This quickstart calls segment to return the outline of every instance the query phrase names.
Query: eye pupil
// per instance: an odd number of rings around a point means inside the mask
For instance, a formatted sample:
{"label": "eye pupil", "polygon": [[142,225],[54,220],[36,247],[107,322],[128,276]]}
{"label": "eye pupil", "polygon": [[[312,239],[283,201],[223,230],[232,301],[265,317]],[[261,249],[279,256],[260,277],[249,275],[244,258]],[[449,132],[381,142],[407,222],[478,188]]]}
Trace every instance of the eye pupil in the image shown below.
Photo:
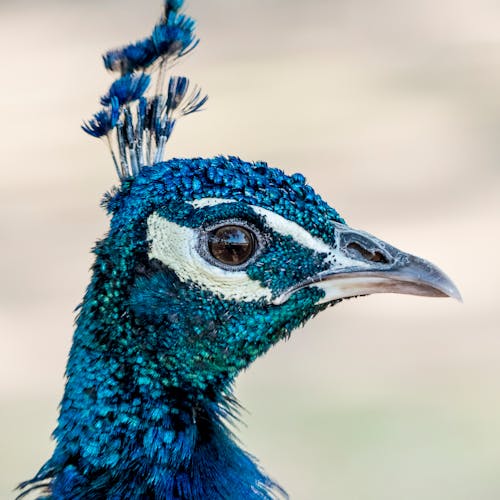
{"label": "eye pupil", "polygon": [[251,231],[244,227],[233,225],[227,225],[216,229],[209,234],[208,241],[209,250],[212,256],[223,264],[234,266],[240,265],[248,261],[255,251],[255,237]]}

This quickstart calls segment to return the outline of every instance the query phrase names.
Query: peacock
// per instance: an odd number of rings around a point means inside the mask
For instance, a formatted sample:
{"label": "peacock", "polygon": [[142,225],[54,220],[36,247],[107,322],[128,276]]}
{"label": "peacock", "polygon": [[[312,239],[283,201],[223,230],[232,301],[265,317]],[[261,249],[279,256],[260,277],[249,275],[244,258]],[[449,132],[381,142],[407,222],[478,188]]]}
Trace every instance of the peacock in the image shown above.
{"label": "peacock", "polygon": [[241,410],[231,390],[238,374],[311,317],[346,298],[386,292],[460,299],[458,290],[448,277],[433,264],[404,252],[367,233],[350,227],[341,216],[310,187],[301,173],[289,175],[262,162],[247,162],[235,156],[165,160],[166,145],[179,118],[201,111],[208,98],[185,77],[172,75],[172,64],[198,46],[194,20],[183,12],[183,0],[164,0],[163,14],[148,37],[104,54],[104,66],[118,77],[100,101],[102,108],[82,127],[89,135],[107,140],[120,185],[105,195],[102,204],[110,216],[109,233],[95,245],[91,280],[79,309],[66,372],[66,386],[54,435],[56,446],[52,456],[32,479],[21,484],[19,499],[32,491],[44,499],[269,499],[286,497],[285,491],[261,469],[256,460],[238,445],[231,429]]}

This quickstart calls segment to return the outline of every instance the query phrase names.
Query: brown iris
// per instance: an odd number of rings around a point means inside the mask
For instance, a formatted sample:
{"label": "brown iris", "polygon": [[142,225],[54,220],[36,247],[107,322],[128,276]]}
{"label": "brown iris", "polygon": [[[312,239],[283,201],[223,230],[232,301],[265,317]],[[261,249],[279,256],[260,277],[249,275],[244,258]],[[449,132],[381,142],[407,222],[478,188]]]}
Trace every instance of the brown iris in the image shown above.
{"label": "brown iris", "polygon": [[235,225],[226,225],[213,230],[208,236],[208,245],[211,255],[216,259],[225,265],[234,266],[242,265],[251,258],[255,251],[256,244],[254,235],[251,231],[244,227]]}

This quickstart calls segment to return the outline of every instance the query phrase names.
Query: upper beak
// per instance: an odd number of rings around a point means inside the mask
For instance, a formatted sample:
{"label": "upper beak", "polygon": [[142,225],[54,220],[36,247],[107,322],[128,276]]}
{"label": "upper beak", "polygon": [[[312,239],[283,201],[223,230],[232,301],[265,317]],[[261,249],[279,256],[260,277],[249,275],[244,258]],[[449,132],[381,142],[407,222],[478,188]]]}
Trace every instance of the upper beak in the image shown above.
{"label": "upper beak", "polygon": [[297,290],[312,286],[322,289],[326,293],[319,303],[325,303],[344,298],[375,293],[396,293],[435,297],[450,297],[461,301],[461,295],[454,283],[436,266],[425,260],[402,251],[369,234],[335,222],[336,228],[336,241],[332,247],[331,264],[329,268],[286,292],[276,299],[275,303],[283,303]]}

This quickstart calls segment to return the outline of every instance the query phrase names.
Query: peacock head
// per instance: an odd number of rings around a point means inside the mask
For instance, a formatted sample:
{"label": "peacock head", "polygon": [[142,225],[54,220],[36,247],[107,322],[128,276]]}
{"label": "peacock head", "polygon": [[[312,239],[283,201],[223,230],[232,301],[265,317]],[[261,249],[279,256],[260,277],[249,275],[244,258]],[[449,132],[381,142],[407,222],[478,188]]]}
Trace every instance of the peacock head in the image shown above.
{"label": "peacock head", "polygon": [[98,256],[91,288],[100,291],[90,295],[84,305],[89,328],[107,330],[104,348],[124,351],[120,363],[131,364],[148,381],[150,371],[170,387],[182,389],[182,393],[207,394],[228,384],[243,368],[316,313],[344,298],[380,292],[459,297],[457,289],[442,272],[427,262],[407,254],[366,233],[351,229],[333,208],[323,201],[299,174],[289,176],[262,163],[246,163],[235,157],[163,161],[167,142],[178,118],[199,111],[208,99],[184,77],[171,76],[166,84],[165,74],[170,65],[197,45],[193,20],[180,12],[183,2],[166,0],[163,16],[149,37],[104,55],[105,67],[121,74],[100,101],[104,107],[83,127],[90,135],[107,138],[122,187],[107,199],[107,208],[113,215],[110,234],[95,250]]}
{"label": "peacock head", "polygon": [[[193,395],[206,395],[222,389],[242,370],[279,340],[288,337],[291,331],[322,310],[344,298],[383,292],[409,293],[418,295],[458,297],[458,291],[447,277],[430,263],[405,253],[366,233],[350,228],[333,208],[319,197],[300,174],[289,176],[263,163],[248,163],[234,157],[210,159],[173,160],[143,169],[136,177],[123,180],[121,188],[105,201],[112,216],[110,236],[97,248],[108,279],[114,276],[120,284],[126,306],[124,314],[135,326],[140,362],[149,356],[168,370],[169,384]],[[108,289],[111,294],[116,291],[111,284]]]}

